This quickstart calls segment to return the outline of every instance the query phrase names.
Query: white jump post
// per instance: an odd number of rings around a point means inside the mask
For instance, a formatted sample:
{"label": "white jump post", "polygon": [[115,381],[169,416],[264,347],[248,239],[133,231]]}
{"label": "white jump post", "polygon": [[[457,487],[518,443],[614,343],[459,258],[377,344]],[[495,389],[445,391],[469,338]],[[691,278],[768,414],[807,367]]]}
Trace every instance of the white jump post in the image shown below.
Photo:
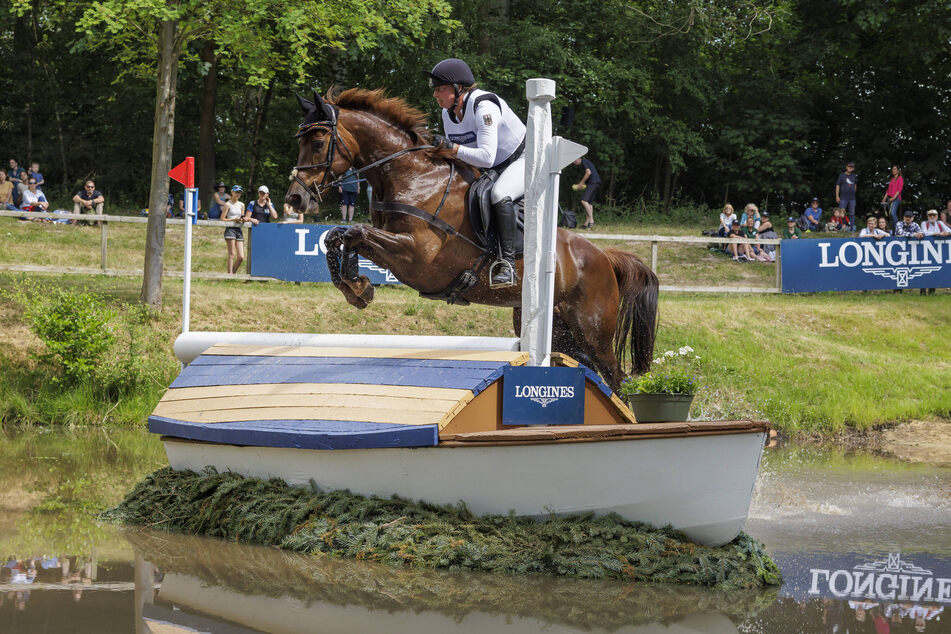
{"label": "white jump post", "polygon": [[188,333],[190,325],[190,294],[191,272],[192,225],[197,215],[197,196],[198,190],[194,185],[194,157],[186,157],[185,161],[178,165],[168,172],[169,177],[185,185],[184,201],[185,221],[183,298],[182,315],[182,333]]}
{"label": "white jump post", "polygon": [[555,80],[539,78],[526,80],[526,93],[529,103],[526,136],[526,176],[522,295],[521,350],[529,352],[529,366],[550,366],[558,209],[558,192],[561,169],[587,152],[588,148],[559,137],[552,137],[552,128],[550,103],[555,97]]}

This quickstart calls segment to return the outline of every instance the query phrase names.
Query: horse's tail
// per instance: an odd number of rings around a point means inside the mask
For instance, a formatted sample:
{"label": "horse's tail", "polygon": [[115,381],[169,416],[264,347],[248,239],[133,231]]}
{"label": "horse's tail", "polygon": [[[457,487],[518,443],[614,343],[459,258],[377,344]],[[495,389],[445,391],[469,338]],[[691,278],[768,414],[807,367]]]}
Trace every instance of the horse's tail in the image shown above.
{"label": "horse's tail", "polygon": [[614,270],[619,290],[618,324],[615,332],[614,343],[615,356],[622,367],[625,348],[630,348],[632,371],[640,375],[648,371],[652,362],[657,326],[657,306],[659,282],[656,275],[638,256],[616,249],[603,249]]}

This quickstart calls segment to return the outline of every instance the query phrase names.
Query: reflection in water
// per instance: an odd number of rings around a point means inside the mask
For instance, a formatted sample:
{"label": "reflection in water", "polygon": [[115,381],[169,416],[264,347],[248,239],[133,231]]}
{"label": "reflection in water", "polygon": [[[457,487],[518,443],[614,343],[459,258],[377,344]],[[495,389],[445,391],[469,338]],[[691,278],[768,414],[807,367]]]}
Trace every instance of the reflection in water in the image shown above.
{"label": "reflection in water", "polygon": [[736,632],[735,624],[773,602],[776,590],[760,593],[726,593],[682,587],[539,577],[520,577],[397,568],[367,562],[300,555],[271,549],[236,545],[203,538],[142,532],[129,532],[137,555],[165,574],[153,605],[142,605],[143,618],[164,621],[181,612],[195,618],[216,619],[267,632],[308,632],[308,624],[320,623],[322,632],[448,632],[541,632],[557,626],[557,631],[666,632],[691,631]]}

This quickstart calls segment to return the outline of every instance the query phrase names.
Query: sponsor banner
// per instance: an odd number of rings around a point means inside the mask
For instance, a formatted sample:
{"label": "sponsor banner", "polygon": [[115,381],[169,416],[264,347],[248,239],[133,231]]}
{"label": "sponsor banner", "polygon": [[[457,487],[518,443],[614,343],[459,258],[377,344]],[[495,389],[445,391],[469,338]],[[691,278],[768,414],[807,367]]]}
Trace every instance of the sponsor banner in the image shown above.
{"label": "sponsor banner", "polygon": [[781,242],[782,288],[783,293],[855,290],[887,290],[894,289],[951,287],[951,239],[926,237],[921,239],[897,238],[884,238],[880,240],[870,238],[788,239]]}
{"label": "sponsor banner", "polygon": [[778,555],[773,558],[781,569],[784,581],[781,594],[800,600],[815,598],[829,598],[880,602],[895,601],[923,604],[951,605],[951,560],[938,558],[927,554],[912,554],[896,552],[877,555],[854,553],[804,553],[793,556]]}
{"label": "sponsor banner", "polygon": [[584,370],[580,368],[552,367],[509,366],[504,368],[503,381],[502,425],[563,425],[584,424]]}
{"label": "sponsor banner", "polygon": [[[251,243],[250,275],[254,276],[269,277],[287,281],[308,282],[332,282],[327,265],[325,239],[327,233],[332,229],[333,225],[291,224],[263,223],[250,229]],[[361,257],[359,261],[360,274],[367,276],[373,285],[400,283],[389,271]]]}

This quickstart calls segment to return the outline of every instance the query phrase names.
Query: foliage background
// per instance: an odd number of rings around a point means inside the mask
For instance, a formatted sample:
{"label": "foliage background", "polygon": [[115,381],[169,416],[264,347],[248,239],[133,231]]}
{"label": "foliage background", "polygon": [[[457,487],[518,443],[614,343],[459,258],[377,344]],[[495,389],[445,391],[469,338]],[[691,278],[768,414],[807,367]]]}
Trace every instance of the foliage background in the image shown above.
{"label": "foliage background", "polygon": [[[936,207],[951,197],[951,5],[941,0],[733,0],[721,3],[587,0],[553,3],[536,0],[450,0],[449,18],[418,26],[419,37],[407,37],[376,28],[370,45],[361,29],[342,30],[339,41],[296,63],[290,34],[279,34],[289,45],[255,57],[236,43],[264,36],[260,21],[216,24],[205,39],[192,41],[180,60],[174,159],[197,155],[203,82],[210,71],[217,75],[214,110],[215,177],[247,187],[265,183],[280,194],[296,152],[292,137],[300,116],[293,92],[336,87],[383,87],[429,113],[436,124],[436,108],[420,72],[448,55],[466,58],[483,87],[497,91],[518,110],[524,110],[524,80],[545,75],[558,81],[555,132],[588,145],[605,181],[605,200],[636,216],[640,201],[663,210],[682,200],[718,207],[727,199],[738,206],[753,201],[773,211],[796,209],[815,195],[831,208],[835,179],[846,160],[856,160],[860,178],[859,211],[872,210],[884,191],[889,166],[895,162],[905,169],[907,203],[917,210]],[[154,59],[124,36],[104,47],[76,28],[89,5],[51,0],[0,0],[0,152],[25,164],[39,160],[53,198],[70,195],[85,178],[93,178],[115,206],[135,210],[147,206],[154,103]],[[341,5],[340,14],[358,22],[372,3],[356,0]],[[202,58],[202,51],[209,42],[217,54],[214,67]],[[295,3],[270,1],[271,7],[293,10]],[[12,5],[28,6],[18,18]]]}

